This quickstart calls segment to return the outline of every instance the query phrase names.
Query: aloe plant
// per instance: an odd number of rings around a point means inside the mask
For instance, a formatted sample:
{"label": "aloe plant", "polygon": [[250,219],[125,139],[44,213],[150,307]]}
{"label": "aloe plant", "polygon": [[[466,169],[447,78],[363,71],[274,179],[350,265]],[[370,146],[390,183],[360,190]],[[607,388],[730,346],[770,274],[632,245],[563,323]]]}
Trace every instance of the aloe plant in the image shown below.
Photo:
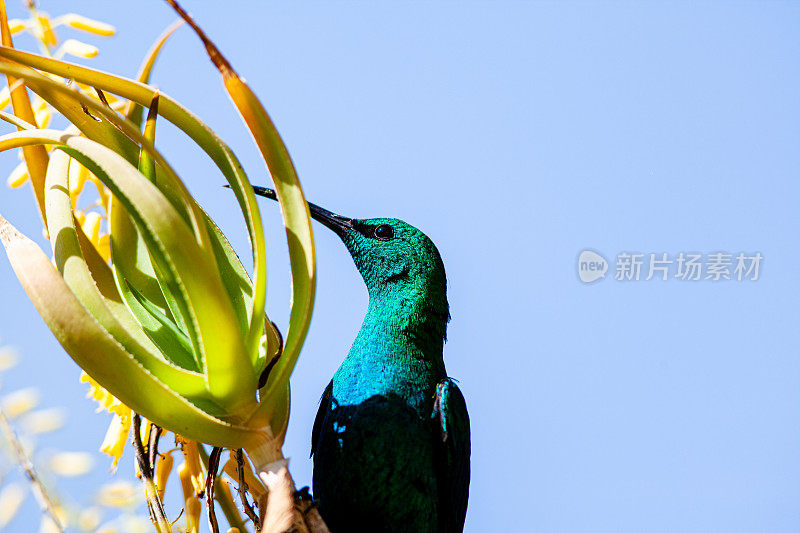
{"label": "aloe plant", "polygon": [[[37,202],[49,235],[54,260],[0,215],[0,238],[20,283],[64,349],[88,375],[127,406],[151,422],[191,440],[221,448],[244,449],[267,484],[286,468],[281,449],[289,415],[289,379],[308,329],[314,297],[315,277],[314,247],[307,204],[289,154],[264,107],[215,46],[176,3],[168,0],[201,38],[228,91],[263,156],[277,189],[289,243],[292,278],[291,314],[285,345],[265,314],[266,275],[265,246],[262,223],[250,182],[234,153],[206,124],[175,100],[143,82],[13,48],[4,3],[0,0],[0,71],[9,78],[14,115],[1,114],[20,130],[0,137],[0,151],[22,147]],[[154,144],[158,116],[177,126],[211,158],[237,198],[251,243],[254,266],[252,280],[225,238]],[[111,193],[110,222],[110,264],[100,255],[76,219],[70,193],[73,165],[85,166]],[[71,122],[67,130],[38,129],[27,91],[31,90]],[[81,84],[128,101],[121,112],[79,90]],[[142,131],[142,109],[148,109],[148,118]],[[146,79],[152,64],[146,64],[141,79]],[[162,519],[158,529],[170,529]]]}

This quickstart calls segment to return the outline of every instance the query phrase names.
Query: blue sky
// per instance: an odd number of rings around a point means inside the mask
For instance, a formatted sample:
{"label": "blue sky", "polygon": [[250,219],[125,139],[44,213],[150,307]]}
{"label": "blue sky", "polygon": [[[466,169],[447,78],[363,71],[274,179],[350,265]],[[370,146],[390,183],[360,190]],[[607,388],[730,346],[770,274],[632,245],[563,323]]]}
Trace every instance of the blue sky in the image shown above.
{"label": "blue sky", "polygon": [[[310,200],[349,217],[401,217],[426,232],[438,246],[447,269],[451,315],[444,361],[466,396],[473,428],[472,484],[466,531],[631,532],[796,531],[800,525],[800,292],[798,237],[800,233],[800,98],[800,5],[787,2],[555,3],[231,3],[223,10],[214,2],[184,2],[261,97],[285,138]],[[293,377],[293,413],[285,449],[298,485],[310,484],[309,438],[319,396],[348,349],[366,309],[366,291],[343,246],[332,233],[318,228],[318,301],[306,347]],[[93,414],[74,365],[53,340],[2,259],[0,263],[0,337],[23,352],[24,363],[3,379],[1,393],[32,384],[42,388],[44,403],[70,408],[70,426],[42,445],[95,450],[104,434],[107,417]],[[195,37],[183,28],[168,45],[154,75],[155,84],[199,114],[235,149],[254,183],[267,183],[264,167]],[[758,281],[615,281],[611,275],[588,286],[578,281],[575,259],[587,247],[614,261],[618,253],[759,252],[764,256]],[[109,4],[100,0],[70,2],[71,10],[113,23],[120,32],[110,40],[89,39],[103,50],[91,64],[132,76],[146,48],[174,17],[160,1]],[[248,244],[236,205],[208,161],[166,127],[158,135],[164,153],[245,257]],[[279,324],[287,323],[288,273],[284,239],[275,207],[265,201],[270,268],[268,311]],[[40,234],[29,191],[0,192],[0,212],[32,237]],[[62,484],[63,491],[85,496],[106,476],[102,460],[91,477]],[[16,524],[38,519],[32,504]],[[43,8],[57,14],[62,2],[43,1]],[[8,173],[16,162],[12,154],[0,160]]]}

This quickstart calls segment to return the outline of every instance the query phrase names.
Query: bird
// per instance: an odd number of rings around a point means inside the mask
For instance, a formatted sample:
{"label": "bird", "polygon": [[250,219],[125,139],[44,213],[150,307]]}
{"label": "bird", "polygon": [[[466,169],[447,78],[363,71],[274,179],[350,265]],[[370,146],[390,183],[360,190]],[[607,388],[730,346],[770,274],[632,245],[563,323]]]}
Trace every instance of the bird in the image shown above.
{"label": "bird", "polygon": [[[455,380],[447,376],[443,359],[443,347],[450,318],[444,266],[436,246],[423,232],[401,220],[390,218],[356,219],[343,217],[309,202],[310,216],[334,232],[343,241],[365,283],[369,298],[367,313],[350,350],[323,393],[313,426],[311,449],[313,460],[313,495],[323,519],[332,532],[376,532],[455,533],[463,531],[467,507],[470,476],[470,424],[465,400]],[[254,185],[255,194],[276,200],[275,190]]]}

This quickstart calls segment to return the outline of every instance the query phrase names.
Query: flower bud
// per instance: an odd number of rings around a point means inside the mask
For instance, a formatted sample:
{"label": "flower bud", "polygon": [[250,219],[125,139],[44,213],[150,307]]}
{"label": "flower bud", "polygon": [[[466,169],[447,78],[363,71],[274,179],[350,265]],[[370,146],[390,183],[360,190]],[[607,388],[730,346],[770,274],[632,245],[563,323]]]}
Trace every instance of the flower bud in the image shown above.
{"label": "flower bud", "polygon": [[193,496],[186,500],[185,504],[186,518],[187,523],[186,530],[187,533],[199,533],[200,518],[202,507],[200,501],[197,497]]}
{"label": "flower bud", "polygon": [[75,29],[101,36],[112,36],[115,32],[115,28],[112,26],[106,23],[75,14],[68,14],[58,18],[59,22],[67,25]]}
{"label": "flower bud", "polygon": [[163,501],[166,485],[169,477],[173,468],[174,460],[171,454],[166,454],[161,456],[156,465],[156,471],[155,480],[159,499]]}

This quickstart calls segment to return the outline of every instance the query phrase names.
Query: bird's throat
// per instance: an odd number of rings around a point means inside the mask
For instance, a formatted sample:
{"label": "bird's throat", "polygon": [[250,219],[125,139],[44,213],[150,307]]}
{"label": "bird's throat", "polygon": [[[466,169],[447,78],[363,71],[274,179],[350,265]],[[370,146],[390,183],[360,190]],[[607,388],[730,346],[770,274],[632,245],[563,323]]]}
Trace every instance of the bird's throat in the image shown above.
{"label": "bird's throat", "polygon": [[358,404],[375,395],[397,394],[405,398],[413,405],[424,411],[421,399],[430,397],[437,382],[446,376],[442,355],[442,351],[447,317],[435,312],[423,301],[406,298],[384,298],[371,296],[367,314],[348,355],[334,376],[333,385],[333,394],[339,404]]}

